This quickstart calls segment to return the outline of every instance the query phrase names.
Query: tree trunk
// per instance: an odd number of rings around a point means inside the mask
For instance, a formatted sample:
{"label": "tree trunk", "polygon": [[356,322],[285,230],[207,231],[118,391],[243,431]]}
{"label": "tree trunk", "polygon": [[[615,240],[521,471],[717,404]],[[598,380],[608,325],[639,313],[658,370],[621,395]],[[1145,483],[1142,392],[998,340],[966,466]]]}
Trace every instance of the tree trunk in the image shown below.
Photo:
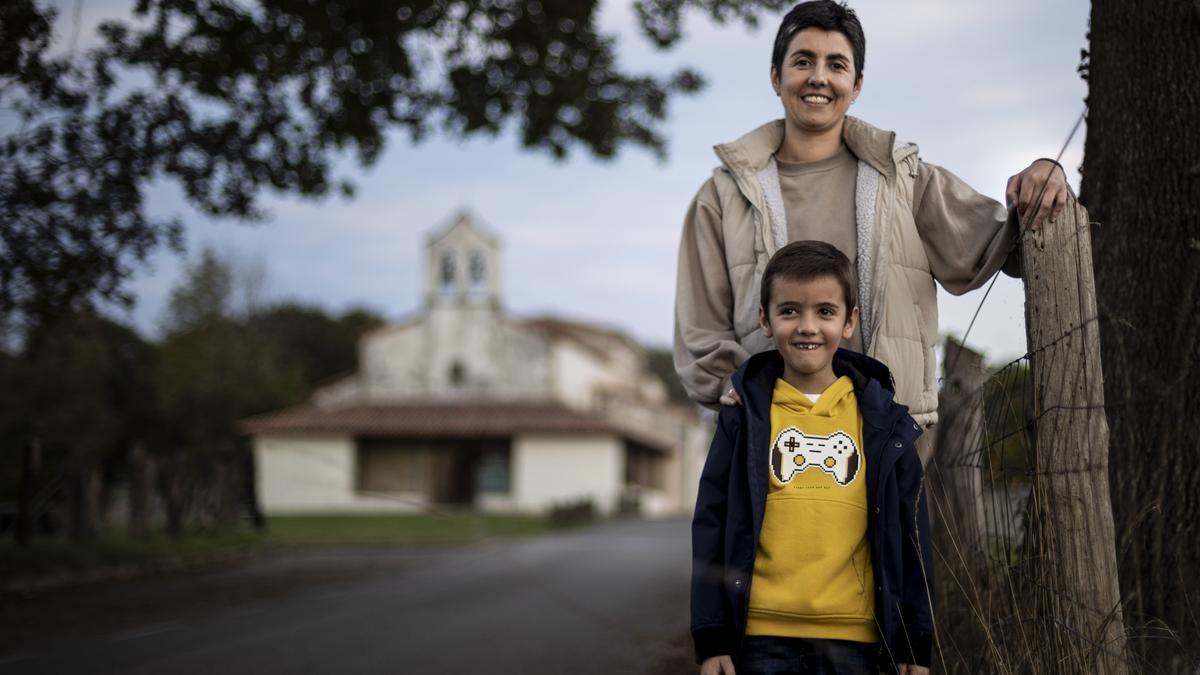
{"label": "tree trunk", "polygon": [[14,531],[15,544],[26,548],[30,543],[34,514],[32,513],[34,492],[40,467],[41,448],[38,438],[31,438],[22,448],[21,470],[18,488],[17,509]]}
{"label": "tree trunk", "polygon": [[182,535],[185,515],[185,485],[183,460],[176,455],[165,462],[159,480],[166,512],[166,527],[168,535],[173,538],[178,538]]}
{"label": "tree trunk", "polygon": [[257,493],[256,466],[254,455],[251,448],[243,447],[238,455],[242,458],[242,486],[243,490],[242,498],[255,531],[264,531],[266,527],[266,520],[260,506]]}
{"label": "tree trunk", "polygon": [[149,529],[149,508],[150,504],[152,479],[150,465],[145,449],[145,444],[139,441],[134,444],[130,452],[129,465],[129,533],[136,537],[146,536]]}
{"label": "tree trunk", "polygon": [[230,494],[233,483],[231,475],[229,454],[221,453],[214,458],[210,481],[208,487],[210,494],[210,501],[209,505],[213,527],[218,530],[227,529],[230,525],[232,520],[230,506]]}
{"label": "tree trunk", "polygon": [[[1173,672],[1200,661],[1200,612],[1195,611],[1200,565],[1200,390],[1195,383],[1200,374],[1200,116],[1200,4],[1192,0],[1127,1],[1095,0],[1092,4],[1089,64],[1089,112],[1081,197],[1094,219],[1095,268],[1112,447],[1111,478],[1119,545],[1122,586],[1134,635],[1147,636],[1133,645],[1154,672]],[[1168,633],[1157,622],[1163,622],[1178,639],[1163,639]]]}
{"label": "tree trunk", "polygon": [[92,539],[97,532],[100,495],[102,480],[97,467],[90,463],[84,463],[72,474],[70,489],[70,510],[69,533],[73,541],[86,541]]}
{"label": "tree trunk", "polygon": [[1108,474],[1108,441],[1088,222],[1087,211],[1072,202],[1057,219],[1024,236],[1022,254],[1036,437],[1030,556],[1027,561],[1033,582],[1029,592],[1047,644],[1039,653],[1042,669],[1049,673],[1123,673],[1127,671]]}

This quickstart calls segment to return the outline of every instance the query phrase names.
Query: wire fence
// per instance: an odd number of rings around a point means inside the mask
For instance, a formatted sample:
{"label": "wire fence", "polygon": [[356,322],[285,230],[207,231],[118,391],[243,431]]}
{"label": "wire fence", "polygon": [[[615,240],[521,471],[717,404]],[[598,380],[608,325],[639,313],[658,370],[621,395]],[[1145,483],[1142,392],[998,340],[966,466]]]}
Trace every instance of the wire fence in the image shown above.
{"label": "wire fence", "polygon": [[[1104,673],[1155,672],[1125,647],[1129,640],[1165,639],[1181,652],[1175,632],[1151,621],[1127,625],[1117,581],[1115,526],[1109,493],[1107,412],[1152,402],[1142,391],[1126,400],[1105,402],[1099,350],[1099,312],[1096,305],[1087,212],[1072,202],[1040,231],[1024,230],[1013,248],[1020,246],[1026,293],[1027,352],[999,368],[987,368],[981,354],[963,346],[996,280],[989,284],[961,343],[948,339],[934,450],[927,471],[938,581],[937,667],[953,673]],[[1086,105],[1056,157],[1057,164],[1086,116]],[[1040,187],[1035,203],[1041,203],[1049,180]],[[1184,673],[1186,658],[1175,661]]]}
{"label": "wire fence", "polygon": [[[1087,214],[1081,208],[1052,234],[1024,234],[1024,256],[1050,254],[1040,249],[1057,246],[1068,253],[1048,266],[1026,268],[1029,350],[1019,358],[994,369],[986,366],[982,355],[952,340],[947,342],[935,449],[927,470],[938,579],[936,670],[951,673],[1105,673],[1194,672],[1185,655],[1188,649],[1172,626],[1123,612],[1116,570],[1117,537],[1109,494],[1107,413],[1123,413],[1172,395],[1173,382],[1156,393],[1130,392],[1126,399],[1105,401],[1099,357],[1099,324],[1091,278]],[[1145,662],[1144,641],[1154,641],[1154,651],[1179,655]],[[1129,642],[1140,642],[1141,649],[1127,649]]]}

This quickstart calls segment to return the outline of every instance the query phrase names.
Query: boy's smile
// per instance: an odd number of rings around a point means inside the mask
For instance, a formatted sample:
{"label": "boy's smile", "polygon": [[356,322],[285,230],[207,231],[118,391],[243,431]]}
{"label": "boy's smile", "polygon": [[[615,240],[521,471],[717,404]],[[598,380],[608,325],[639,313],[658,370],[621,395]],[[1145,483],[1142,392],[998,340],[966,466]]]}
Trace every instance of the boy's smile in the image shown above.
{"label": "boy's smile", "polygon": [[814,394],[821,392],[836,380],[832,367],[832,359],[842,340],[851,337],[857,320],[857,308],[848,313],[845,305],[843,289],[835,276],[824,275],[812,279],[800,280],[778,277],[773,280],[770,297],[770,307],[760,310],[760,321],[764,335],[772,338],[785,363],[784,380],[801,391]]}

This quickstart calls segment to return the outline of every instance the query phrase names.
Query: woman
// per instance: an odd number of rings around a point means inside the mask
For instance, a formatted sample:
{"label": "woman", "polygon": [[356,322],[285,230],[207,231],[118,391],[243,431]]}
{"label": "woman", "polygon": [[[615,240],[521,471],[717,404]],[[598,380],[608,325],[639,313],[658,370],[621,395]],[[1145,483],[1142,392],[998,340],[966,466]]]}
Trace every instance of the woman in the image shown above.
{"label": "woman", "polygon": [[1033,226],[1062,208],[1069,194],[1061,168],[1052,160],[1038,160],[1008,181],[1008,201],[1015,209],[1012,218],[1001,204],[974,191],[950,172],[920,160],[916,145],[895,142],[895,134],[845,114],[862,90],[866,39],[855,13],[843,4],[821,0],[796,5],[783,19],[775,40],[770,77],[785,116],[715,149],[722,164],[696,195],[686,217],[680,248],[676,300],[675,367],[691,397],[703,405],[738,404],[728,382],[731,374],[749,355],[771,347],[759,329],[757,291],[763,268],[773,252],[791,240],[816,239],[833,243],[856,264],[861,325],[846,345],[887,363],[896,376],[897,400],[908,407],[917,421],[928,427],[936,420],[937,401],[935,355],[938,330],[935,279],[951,293],[962,294],[981,285],[1008,260],[1015,247],[1018,219]]}

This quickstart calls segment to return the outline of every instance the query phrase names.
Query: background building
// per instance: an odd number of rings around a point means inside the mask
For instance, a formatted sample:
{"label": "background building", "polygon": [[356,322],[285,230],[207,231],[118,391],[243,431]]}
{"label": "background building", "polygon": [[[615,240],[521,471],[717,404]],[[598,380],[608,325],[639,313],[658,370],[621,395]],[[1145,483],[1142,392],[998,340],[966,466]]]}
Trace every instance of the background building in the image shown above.
{"label": "background building", "polygon": [[693,406],[670,403],[663,380],[649,369],[646,350],[617,330],[553,317],[522,318],[506,315],[502,306],[500,243],[464,212],[429,236],[426,246],[423,309],[416,316],[366,335],[359,344],[359,370],[316,391],[306,405],[246,420],[242,429],[253,437],[259,498],[266,512],[422,509],[439,505],[489,510],[535,512],[575,500],[590,500],[603,513],[634,509],[653,515],[690,511],[710,432]]}

